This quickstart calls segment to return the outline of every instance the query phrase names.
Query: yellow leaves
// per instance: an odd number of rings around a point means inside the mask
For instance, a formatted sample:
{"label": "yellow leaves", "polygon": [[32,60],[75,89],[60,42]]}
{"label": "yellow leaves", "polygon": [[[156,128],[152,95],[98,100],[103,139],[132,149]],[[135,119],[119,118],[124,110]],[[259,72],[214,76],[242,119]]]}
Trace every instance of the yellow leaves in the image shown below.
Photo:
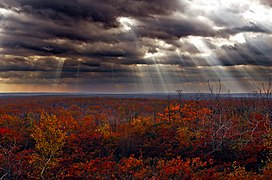
{"label": "yellow leaves", "polygon": [[58,160],[57,156],[60,155],[61,150],[65,143],[66,137],[66,132],[61,128],[62,126],[62,122],[57,119],[56,116],[50,115],[43,113],[41,115],[39,123],[37,125],[33,126],[33,131],[31,135],[34,139],[36,141],[35,152],[32,156],[30,161],[32,161],[29,163],[33,164],[36,170],[37,175],[35,176],[41,176],[39,177],[43,179],[47,169],[56,165]]}
{"label": "yellow leaves", "polygon": [[152,124],[152,122],[150,118],[148,117],[138,117],[137,119],[133,120],[130,124],[130,125],[133,129],[133,131],[137,133],[142,134],[146,132],[146,128]]}
{"label": "yellow leaves", "polygon": [[195,133],[188,129],[190,128],[187,127],[180,127],[178,130],[178,138],[181,146],[188,147],[193,144],[192,139],[196,138],[195,137]]}
{"label": "yellow leaves", "polygon": [[40,120],[39,124],[35,126],[33,132],[31,136],[33,137],[36,142],[36,150],[42,155],[46,157],[54,155],[54,156],[57,155],[63,146],[65,142],[66,137],[66,133],[61,129],[61,122],[55,117],[57,116],[51,116],[47,114],[42,114]]}
{"label": "yellow leaves", "polygon": [[109,124],[110,123],[103,123],[103,124],[96,128],[95,132],[99,133],[99,134],[103,135],[104,138],[107,138],[111,136],[112,132],[111,133],[111,128]]}

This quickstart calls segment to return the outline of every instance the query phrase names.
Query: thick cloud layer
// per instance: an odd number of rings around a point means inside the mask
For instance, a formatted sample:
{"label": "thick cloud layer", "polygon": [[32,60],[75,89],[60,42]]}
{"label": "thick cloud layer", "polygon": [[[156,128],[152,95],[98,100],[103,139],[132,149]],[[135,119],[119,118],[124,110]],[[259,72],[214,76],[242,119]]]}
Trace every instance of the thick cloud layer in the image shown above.
{"label": "thick cloud layer", "polygon": [[221,80],[225,89],[234,92],[253,92],[262,82],[266,82],[272,75],[272,9],[270,1],[260,0],[241,1],[235,0],[224,1],[216,0],[205,1],[199,0],[186,1],[182,0],[90,0],[1,0],[0,8],[0,91],[77,91],[100,92],[174,92],[177,88],[190,92],[199,90],[206,91],[206,80]]}

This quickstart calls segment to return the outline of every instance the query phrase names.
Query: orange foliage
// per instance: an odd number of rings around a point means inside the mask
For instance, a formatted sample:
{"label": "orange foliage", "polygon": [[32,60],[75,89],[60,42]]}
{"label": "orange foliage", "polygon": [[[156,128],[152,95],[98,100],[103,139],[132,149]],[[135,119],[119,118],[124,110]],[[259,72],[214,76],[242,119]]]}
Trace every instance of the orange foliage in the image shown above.
{"label": "orange foliage", "polygon": [[189,101],[165,100],[157,99],[128,99],[106,98],[76,97],[30,97],[26,98],[10,98],[9,101],[0,98],[0,161],[0,178],[15,179],[121,179],[240,179],[271,179],[272,164],[271,159],[272,150],[271,125],[271,118],[267,107],[262,99],[224,99]]}

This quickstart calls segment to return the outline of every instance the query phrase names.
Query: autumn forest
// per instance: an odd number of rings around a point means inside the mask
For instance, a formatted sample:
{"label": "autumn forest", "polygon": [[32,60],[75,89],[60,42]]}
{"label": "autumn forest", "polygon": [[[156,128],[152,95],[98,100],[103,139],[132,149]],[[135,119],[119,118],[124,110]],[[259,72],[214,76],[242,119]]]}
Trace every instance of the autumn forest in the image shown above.
{"label": "autumn forest", "polygon": [[226,95],[210,94],[209,98],[202,98],[200,94],[189,100],[184,99],[181,92],[177,98],[166,97],[162,99],[154,98],[130,98],[54,96],[22,97],[1,97],[0,102],[0,179],[272,179],[272,105],[271,92],[260,92],[251,97],[233,98]]}

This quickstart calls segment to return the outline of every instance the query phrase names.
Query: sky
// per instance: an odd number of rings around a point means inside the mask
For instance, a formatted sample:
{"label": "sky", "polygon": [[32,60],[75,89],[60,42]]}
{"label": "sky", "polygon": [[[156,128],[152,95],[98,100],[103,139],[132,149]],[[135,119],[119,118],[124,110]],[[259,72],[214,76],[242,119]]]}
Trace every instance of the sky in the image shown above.
{"label": "sky", "polygon": [[272,75],[272,0],[124,0],[0,0],[0,92],[77,92],[100,93],[167,93],[174,92],[179,89],[185,92],[209,92],[207,81],[214,85],[214,92],[218,89],[220,80],[223,91],[235,93],[240,92],[252,92],[258,89],[262,83],[267,84]]}

